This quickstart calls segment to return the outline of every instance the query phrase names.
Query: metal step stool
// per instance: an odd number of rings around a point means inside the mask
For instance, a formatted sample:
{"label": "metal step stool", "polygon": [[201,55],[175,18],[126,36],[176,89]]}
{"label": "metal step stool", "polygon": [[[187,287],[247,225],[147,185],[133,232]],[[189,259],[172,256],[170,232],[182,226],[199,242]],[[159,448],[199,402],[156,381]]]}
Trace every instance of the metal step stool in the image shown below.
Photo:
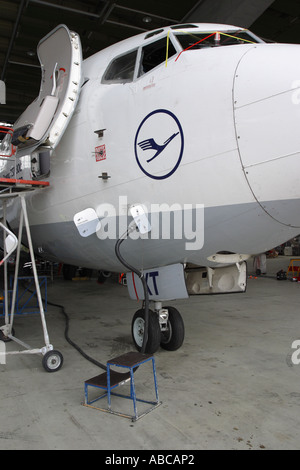
{"label": "metal step stool", "polygon": [[[83,405],[102,411],[133,419],[134,422],[160,405],[158,394],[156,374],[155,361],[154,356],[149,354],[142,354],[138,352],[128,352],[107,362],[107,371],[97,376],[85,381],[85,401]],[[138,398],[136,396],[134,377],[135,369],[152,360],[153,373],[156,401],[149,401]],[[134,415],[126,414],[112,410],[111,405],[111,395],[133,400]],[[121,395],[111,391],[119,386],[123,385],[130,381],[130,395]],[[101,389],[105,391],[103,394],[92,400],[89,400],[88,393],[89,387],[93,387]],[[137,411],[137,401],[153,405],[140,415],[139,415]],[[107,396],[108,408],[99,408],[95,406],[90,406],[97,401]],[[122,373],[111,370],[111,366],[128,369],[128,372]]]}

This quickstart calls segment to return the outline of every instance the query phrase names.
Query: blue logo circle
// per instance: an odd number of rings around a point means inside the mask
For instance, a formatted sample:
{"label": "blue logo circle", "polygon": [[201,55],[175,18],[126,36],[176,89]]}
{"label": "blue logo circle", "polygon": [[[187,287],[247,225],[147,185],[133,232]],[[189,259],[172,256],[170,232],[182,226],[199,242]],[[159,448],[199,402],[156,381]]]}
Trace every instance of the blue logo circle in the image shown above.
{"label": "blue logo circle", "polygon": [[184,148],[184,134],[180,123],[177,117],[170,111],[163,109],[158,109],[147,115],[140,124],[135,137],[135,154],[136,160],[142,172],[152,179],[160,180],[168,178],[176,171],[180,164],[182,159]]}

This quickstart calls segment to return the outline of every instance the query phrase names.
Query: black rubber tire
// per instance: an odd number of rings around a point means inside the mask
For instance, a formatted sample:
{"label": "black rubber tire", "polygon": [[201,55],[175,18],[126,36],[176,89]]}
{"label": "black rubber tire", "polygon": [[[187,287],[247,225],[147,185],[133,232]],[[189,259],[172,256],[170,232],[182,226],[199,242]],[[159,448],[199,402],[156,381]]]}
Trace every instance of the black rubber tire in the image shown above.
{"label": "black rubber tire", "polygon": [[98,278],[97,280],[98,284],[103,284],[111,275],[111,273],[106,271],[98,271]]}
{"label": "black rubber tire", "polygon": [[57,371],[62,367],[63,363],[63,357],[62,355],[59,351],[55,350],[51,350],[53,351],[48,351],[43,357],[42,362],[43,366],[47,372],[55,372]]}
{"label": "black rubber tire", "polygon": [[[145,353],[152,354],[156,352],[160,345],[161,334],[158,317],[152,310],[149,310],[148,338],[145,350]],[[131,330],[133,341],[137,350],[140,352],[142,348],[143,342],[143,336],[145,317],[145,310],[140,308],[135,314],[132,321]]]}
{"label": "black rubber tire", "polygon": [[168,323],[168,327],[167,331],[161,333],[161,342],[160,344],[163,349],[170,351],[174,351],[178,349],[182,346],[184,340],[185,332],[184,323],[181,315],[177,309],[173,307],[163,307],[168,309],[169,314]]}
{"label": "black rubber tire", "polygon": [[[11,340],[13,339],[8,338],[10,337],[5,336],[2,330],[0,330],[0,340],[6,343],[9,342],[13,341]],[[11,331],[12,336],[15,336],[15,332],[13,328],[12,329],[12,333]]]}

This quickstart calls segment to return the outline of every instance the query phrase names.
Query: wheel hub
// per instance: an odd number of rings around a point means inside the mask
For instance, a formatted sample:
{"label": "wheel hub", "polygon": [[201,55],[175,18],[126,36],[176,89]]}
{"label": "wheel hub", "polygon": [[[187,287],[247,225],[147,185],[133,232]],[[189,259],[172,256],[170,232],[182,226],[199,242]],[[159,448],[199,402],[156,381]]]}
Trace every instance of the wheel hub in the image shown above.
{"label": "wheel hub", "polygon": [[134,337],[137,344],[141,347],[143,343],[144,329],[145,322],[144,319],[140,318],[138,318],[135,322],[133,330]]}
{"label": "wheel hub", "polygon": [[158,312],[157,310],[161,332],[164,332],[168,330],[168,320],[169,316],[168,309],[160,309]]}

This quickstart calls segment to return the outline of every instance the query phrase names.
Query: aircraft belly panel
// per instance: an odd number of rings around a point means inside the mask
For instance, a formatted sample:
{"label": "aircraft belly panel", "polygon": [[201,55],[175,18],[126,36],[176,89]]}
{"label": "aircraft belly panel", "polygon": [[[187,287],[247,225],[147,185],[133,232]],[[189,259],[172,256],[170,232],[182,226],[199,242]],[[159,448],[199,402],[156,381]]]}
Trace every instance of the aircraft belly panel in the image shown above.
{"label": "aircraft belly panel", "polygon": [[[197,265],[214,267],[216,263],[208,262],[207,258],[213,253],[224,251],[243,253],[252,253],[263,252],[281,243],[283,239],[288,239],[298,235],[298,230],[284,225],[280,225],[263,211],[257,203],[207,208],[204,213],[204,244],[200,250],[195,243],[195,249],[186,249],[186,242],[191,244],[193,240],[184,238],[180,239],[176,238],[172,227],[169,237],[157,239],[150,232],[148,238],[141,238],[133,239],[129,237],[122,245],[122,255],[132,265],[144,269],[177,263],[192,263]],[[116,235],[102,240],[97,232],[86,238],[79,234],[74,222],[62,222],[42,225],[33,225],[31,229],[34,245],[39,254],[49,259],[55,259],[61,262],[89,268],[118,272],[124,272],[124,267],[119,264],[115,254]],[[259,231],[256,224],[258,217],[260,221]],[[298,206],[298,201],[294,201],[294,207]],[[113,221],[118,225],[120,220]]]}

